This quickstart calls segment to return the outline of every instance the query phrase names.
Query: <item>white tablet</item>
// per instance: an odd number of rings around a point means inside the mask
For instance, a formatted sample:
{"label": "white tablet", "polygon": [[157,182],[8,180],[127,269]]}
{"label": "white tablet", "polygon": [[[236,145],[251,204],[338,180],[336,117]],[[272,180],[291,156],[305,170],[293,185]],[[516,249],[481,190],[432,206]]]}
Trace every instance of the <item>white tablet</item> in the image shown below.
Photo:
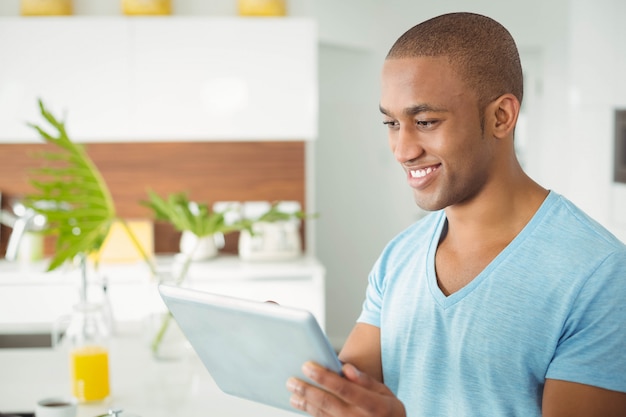
{"label": "white tablet", "polygon": [[312,382],[302,374],[301,367],[306,361],[312,361],[341,374],[341,363],[315,318],[310,312],[265,302],[252,301],[162,284],[159,288],[159,292],[174,318],[220,389],[228,394],[295,412],[289,401],[291,395],[286,388],[287,379],[293,376]]}

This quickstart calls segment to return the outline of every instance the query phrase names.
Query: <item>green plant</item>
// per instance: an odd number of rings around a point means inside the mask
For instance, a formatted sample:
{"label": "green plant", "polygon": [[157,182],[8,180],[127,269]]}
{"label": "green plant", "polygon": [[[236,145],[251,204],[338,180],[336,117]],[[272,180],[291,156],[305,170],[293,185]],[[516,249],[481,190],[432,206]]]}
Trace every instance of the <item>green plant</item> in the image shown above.
{"label": "green plant", "polygon": [[142,204],[152,209],[157,220],[162,220],[170,222],[178,231],[189,231],[200,237],[208,236],[218,233],[227,233],[241,229],[241,225],[237,224],[229,225],[225,224],[224,214],[211,211],[206,203],[198,203],[194,201],[189,201],[185,193],[176,193],[170,194],[165,200],[152,190],[148,191],[149,201],[141,201]]}
{"label": "green plant", "polygon": [[38,100],[40,113],[54,131],[50,132],[37,124],[29,123],[31,127],[37,131],[46,142],[55,146],[55,150],[42,152],[37,155],[46,161],[48,165],[32,170],[34,178],[29,181],[36,191],[25,197],[25,203],[46,217],[47,221],[46,233],[57,236],[55,251],[48,267],[49,271],[56,269],[67,261],[72,261],[78,256],[84,257],[99,251],[113,223],[118,220],[123,226],[136,247],[154,273],[155,269],[151,260],[124,219],[118,217],[111,194],[100,172],[88,155],[84,147],[71,141],[66,131],[64,122],[57,119],[47,110],[43,102]]}

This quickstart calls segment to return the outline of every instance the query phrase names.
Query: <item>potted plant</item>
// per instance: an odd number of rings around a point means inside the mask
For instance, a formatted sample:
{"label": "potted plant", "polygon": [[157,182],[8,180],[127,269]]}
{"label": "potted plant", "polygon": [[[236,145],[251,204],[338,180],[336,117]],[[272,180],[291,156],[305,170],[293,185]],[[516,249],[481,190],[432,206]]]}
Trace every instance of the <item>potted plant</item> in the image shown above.
{"label": "potted plant", "polygon": [[267,202],[253,202],[245,203],[243,209],[243,219],[240,226],[242,230],[239,239],[238,250],[241,259],[253,261],[272,261],[287,260],[299,257],[302,253],[300,232],[299,234],[301,220],[311,217],[302,212],[299,203],[294,201],[279,201],[271,204]]}
{"label": "potted plant", "polygon": [[240,224],[226,224],[224,212],[213,212],[206,203],[200,203],[193,201],[189,201],[185,193],[172,193],[164,199],[153,191],[148,190],[149,200],[140,203],[152,209],[156,219],[166,221],[172,224],[178,231],[182,232],[180,247],[181,253],[187,257],[190,261],[207,259],[216,256],[218,244],[215,237],[241,229]]}

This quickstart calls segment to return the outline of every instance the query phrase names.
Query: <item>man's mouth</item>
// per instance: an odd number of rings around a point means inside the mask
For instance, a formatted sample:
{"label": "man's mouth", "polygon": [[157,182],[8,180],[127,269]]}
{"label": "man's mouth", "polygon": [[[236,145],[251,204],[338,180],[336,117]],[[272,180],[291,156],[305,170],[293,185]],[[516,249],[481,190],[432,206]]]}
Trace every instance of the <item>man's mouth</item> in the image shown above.
{"label": "man's mouth", "polygon": [[431,166],[424,168],[413,170],[409,170],[410,176],[413,178],[422,178],[428,175],[439,168],[440,165],[434,165],[436,166]]}

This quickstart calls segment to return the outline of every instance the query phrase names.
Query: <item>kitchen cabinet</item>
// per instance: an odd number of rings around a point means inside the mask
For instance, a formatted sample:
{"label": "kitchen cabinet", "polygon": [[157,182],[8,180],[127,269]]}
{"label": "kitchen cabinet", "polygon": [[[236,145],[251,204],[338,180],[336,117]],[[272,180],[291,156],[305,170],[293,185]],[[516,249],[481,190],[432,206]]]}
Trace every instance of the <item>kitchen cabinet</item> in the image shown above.
{"label": "kitchen cabinet", "polygon": [[258,19],[172,16],[164,17],[76,17],[27,18],[11,17],[0,18],[0,141],[7,143],[40,142],[39,137],[24,123],[41,122],[36,101],[40,97],[56,115],[65,115],[69,134],[76,142],[258,140],[311,140],[317,137],[317,113],[318,99],[316,26],[311,18],[270,18]]}

